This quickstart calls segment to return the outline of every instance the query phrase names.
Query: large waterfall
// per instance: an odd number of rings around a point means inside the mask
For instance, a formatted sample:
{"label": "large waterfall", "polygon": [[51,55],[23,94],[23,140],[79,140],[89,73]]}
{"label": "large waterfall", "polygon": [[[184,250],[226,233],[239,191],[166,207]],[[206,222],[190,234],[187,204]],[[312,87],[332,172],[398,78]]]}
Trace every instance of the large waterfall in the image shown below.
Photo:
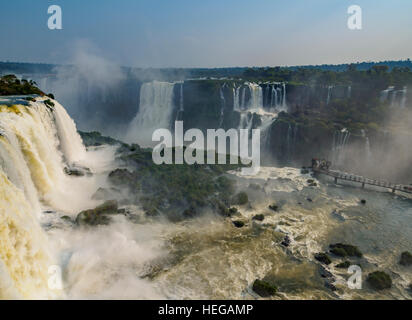
{"label": "large waterfall", "polygon": [[48,247],[46,237],[40,226],[41,207],[50,207],[64,211],[77,208],[78,194],[71,200],[71,194],[80,190],[74,190],[71,178],[64,174],[64,167],[84,158],[86,151],[78,134],[74,123],[60,104],[53,100],[54,106],[47,106],[42,98],[37,98],[36,102],[25,102],[11,98],[0,100],[0,206],[1,210],[0,245],[0,298],[48,298],[54,295],[48,287],[48,269],[54,262]]}
{"label": "large waterfall", "polygon": [[[138,113],[132,121],[129,127],[126,139],[129,142],[136,142],[143,145],[150,145],[153,131],[160,128],[165,128],[169,129],[171,126],[171,119],[174,109],[174,87],[175,83],[155,81],[143,84],[140,90],[140,100]],[[183,109],[183,99],[182,102],[181,108]]]}

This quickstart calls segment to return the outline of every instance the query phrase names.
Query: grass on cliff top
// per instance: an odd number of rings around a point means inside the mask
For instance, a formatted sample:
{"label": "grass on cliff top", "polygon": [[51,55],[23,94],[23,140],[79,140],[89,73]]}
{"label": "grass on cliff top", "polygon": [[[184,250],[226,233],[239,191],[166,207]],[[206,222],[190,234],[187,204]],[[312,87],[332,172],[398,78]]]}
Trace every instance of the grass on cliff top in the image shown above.
{"label": "grass on cliff top", "polygon": [[37,87],[35,82],[31,80],[29,81],[25,79],[20,80],[14,75],[5,75],[0,78],[0,94],[5,96],[10,95],[29,95],[33,94],[44,95],[44,93]]}

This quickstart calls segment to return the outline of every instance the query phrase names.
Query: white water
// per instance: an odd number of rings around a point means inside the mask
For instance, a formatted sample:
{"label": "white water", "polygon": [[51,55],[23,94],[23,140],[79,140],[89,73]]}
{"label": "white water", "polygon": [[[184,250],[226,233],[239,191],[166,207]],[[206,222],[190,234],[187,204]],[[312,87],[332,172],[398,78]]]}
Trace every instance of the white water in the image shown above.
{"label": "white water", "polygon": [[343,163],[345,155],[345,149],[347,144],[350,137],[350,132],[345,128],[339,131],[335,131],[333,138],[332,153],[332,163],[337,166],[341,165]]}
{"label": "white water", "polygon": [[46,237],[41,229],[39,220],[42,215],[41,208],[47,207],[72,213],[88,204],[94,204],[89,200],[90,193],[95,191],[94,184],[83,179],[75,183],[74,179],[65,175],[63,170],[66,165],[85,160],[86,151],[76,130],[76,126],[64,109],[57,101],[52,100],[54,107],[48,109],[41,98],[26,105],[15,104],[16,97],[0,101],[0,125],[2,133],[0,137],[0,206],[1,210],[0,247],[0,298],[48,298],[57,295],[47,286],[48,269],[54,262]]}
{"label": "white water", "polygon": [[140,92],[140,97],[139,110],[137,114],[130,124],[125,140],[132,143],[138,143],[142,145],[150,145],[152,140],[152,134],[156,129],[163,128],[170,129],[171,125],[171,118],[174,108],[173,99],[174,101],[174,87],[175,83],[154,81],[142,85]]}

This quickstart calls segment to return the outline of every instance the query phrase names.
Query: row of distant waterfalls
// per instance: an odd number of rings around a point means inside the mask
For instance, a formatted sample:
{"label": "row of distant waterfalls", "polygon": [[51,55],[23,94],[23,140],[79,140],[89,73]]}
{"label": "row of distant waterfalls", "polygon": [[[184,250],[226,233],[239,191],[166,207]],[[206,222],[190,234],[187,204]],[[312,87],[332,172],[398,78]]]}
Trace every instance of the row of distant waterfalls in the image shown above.
{"label": "row of distant waterfalls", "polygon": [[[238,112],[240,115],[238,129],[255,129],[258,127],[263,131],[269,128],[271,124],[276,118],[278,112],[283,111],[287,111],[286,98],[286,83],[270,83],[260,84],[248,82],[241,83],[229,82],[224,82],[220,85],[219,92],[220,103],[219,120],[217,124],[217,128],[222,128],[225,115],[226,112]],[[153,81],[151,82],[143,83],[140,89],[140,99],[137,113],[130,125],[127,140],[131,141],[137,137],[139,143],[144,143],[150,141],[152,132],[158,128],[173,128],[173,121],[182,119],[185,111],[184,86],[184,82],[167,82]],[[254,126],[253,119],[259,118],[259,126]],[[228,92],[232,94],[232,97],[228,97]]]}
{"label": "row of distant waterfalls", "polygon": [[391,86],[381,92],[381,96],[380,98],[381,102],[389,102],[390,106],[394,108],[395,107],[405,108],[407,100],[407,88],[405,85],[402,90],[401,88],[400,90],[396,90],[394,86]]}

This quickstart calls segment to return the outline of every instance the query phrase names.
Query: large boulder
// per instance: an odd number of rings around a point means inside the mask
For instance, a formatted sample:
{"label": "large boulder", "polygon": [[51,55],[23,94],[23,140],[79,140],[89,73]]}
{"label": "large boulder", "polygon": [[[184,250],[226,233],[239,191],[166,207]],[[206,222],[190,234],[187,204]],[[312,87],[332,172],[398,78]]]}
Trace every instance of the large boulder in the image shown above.
{"label": "large boulder", "polygon": [[366,280],[367,282],[373,289],[378,290],[382,290],[391,288],[392,284],[392,281],[389,275],[382,271],[376,271],[369,274]]}
{"label": "large boulder", "polygon": [[253,284],[252,288],[254,292],[256,292],[259,296],[264,297],[269,297],[275,295],[277,291],[278,290],[276,286],[271,284],[267,282],[262,280],[256,279]]}
{"label": "large boulder", "polygon": [[410,252],[406,251],[402,253],[401,256],[399,263],[400,264],[404,266],[411,266],[412,264],[412,254]]}
{"label": "large boulder", "polygon": [[100,225],[105,225],[109,223],[110,219],[109,215],[118,213],[118,204],[116,200],[109,200],[104,203],[96,208],[82,211],[77,216],[75,221],[77,225],[87,225],[91,226]]}

